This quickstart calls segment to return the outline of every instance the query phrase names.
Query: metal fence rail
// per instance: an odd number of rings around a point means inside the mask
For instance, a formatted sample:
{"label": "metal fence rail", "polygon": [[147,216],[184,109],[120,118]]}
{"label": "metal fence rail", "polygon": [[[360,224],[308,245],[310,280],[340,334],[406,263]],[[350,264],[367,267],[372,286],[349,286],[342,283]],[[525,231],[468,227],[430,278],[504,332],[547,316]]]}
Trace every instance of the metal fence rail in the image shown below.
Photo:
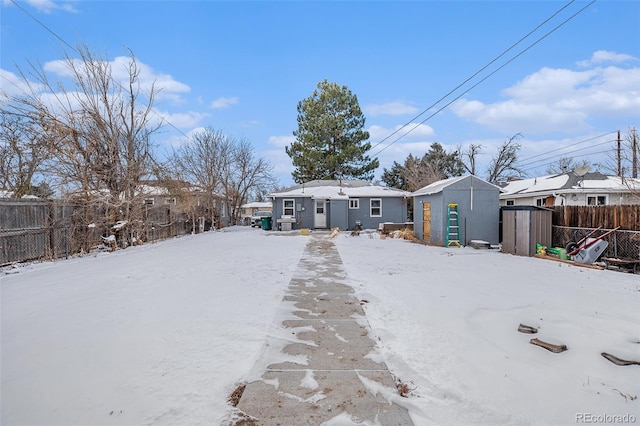
{"label": "metal fence rail", "polygon": [[[604,257],[609,257],[631,259],[640,259],[640,231],[617,230],[602,239],[609,243],[602,255]],[[577,242],[579,241],[597,228],[585,228],[557,226],[552,226],[552,239],[554,247],[565,247],[570,242]],[[592,236],[597,237],[612,229],[601,229]]]}

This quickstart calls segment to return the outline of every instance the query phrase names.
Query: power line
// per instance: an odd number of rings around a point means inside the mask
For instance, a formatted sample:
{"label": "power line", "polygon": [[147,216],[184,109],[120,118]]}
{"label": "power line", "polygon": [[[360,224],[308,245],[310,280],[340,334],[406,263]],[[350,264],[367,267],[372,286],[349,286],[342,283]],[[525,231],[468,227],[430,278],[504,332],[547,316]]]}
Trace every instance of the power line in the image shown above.
{"label": "power line", "polygon": [[[593,4],[597,0],[592,0],[591,2],[582,8],[538,39],[516,55],[476,83],[440,108],[419,123],[414,126],[405,133],[371,156],[375,157],[388,148],[410,133],[418,127],[439,113],[443,110],[489,78],[539,43],[568,22],[576,16],[581,13]],[[420,115],[424,114],[430,107]],[[439,101],[434,104],[435,106]]]}
{"label": "power line", "polygon": [[608,135],[616,133],[616,131],[612,131],[612,132],[605,133],[603,134],[579,141],[561,148],[557,148],[557,149],[545,152],[546,153],[539,154],[520,160],[526,162],[539,157],[555,152],[559,151],[564,150],[567,148],[578,145],[598,139]]}
{"label": "power line", "polygon": [[[529,163],[525,164],[525,166],[531,166],[529,167],[521,168],[522,171],[532,170],[541,167],[545,164],[532,165],[537,163],[541,163],[557,158],[562,158],[566,156],[563,154],[558,154],[546,158]],[[594,145],[588,147],[582,148],[567,152],[567,154],[574,154],[574,153],[592,149],[601,146],[614,142],[616,140],[607,140],[607,141]],[[577,157],[584,157],[614,151],[613,147],[603,151],[582,153]]]}
{"label": "power line", "polygon": [[485,65],[457,86],[433,103],[419,114],[374,145],[369,149],[371,150],[378,146],[406,127],[412,124],[413,121],[419,118],[432,108],[448,97],[498,60],[505,55],[523,41],[569,6],[576,0],[572,0],[564,6],[558,10],[552,15],[520,39],[505,50],[499,55]]}
{"label": "power line", "polygon": [[[17,7],[23,12],[55,37],[62,43],[71,49],[79,55],[82,56],[82,53],[75,47],[70,44],[54,31],[45,24],[39,20],[20,5],[14,0],[10,0],[12,4],[13,4]],[[185,137],[188,137],[183,131],[178,128],[157,111],[153,109],[151,110],[158,115],[162,121],[171,127]],[[124,88],[120,82],[113,80],[120,88],[124,90]],[[10,81],[6,77],[5,80]],[[13,84],[17,87],[17,85]]]}

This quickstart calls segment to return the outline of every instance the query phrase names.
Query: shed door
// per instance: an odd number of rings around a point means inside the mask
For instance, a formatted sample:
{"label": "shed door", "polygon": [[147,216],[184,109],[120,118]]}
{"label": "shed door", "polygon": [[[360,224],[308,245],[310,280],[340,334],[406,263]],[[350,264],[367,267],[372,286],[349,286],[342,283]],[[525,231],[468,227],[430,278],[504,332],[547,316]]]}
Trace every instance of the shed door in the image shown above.
{"label": "shed door", "polygon": [[431,217],[431,205],[427,202],[423,202],[423,240],[426,242],[430,242]]}
{"label": "shed door", "polygon": [[315,200],[315,209],[314,228],[326,228],[326,204],[325,200]]}

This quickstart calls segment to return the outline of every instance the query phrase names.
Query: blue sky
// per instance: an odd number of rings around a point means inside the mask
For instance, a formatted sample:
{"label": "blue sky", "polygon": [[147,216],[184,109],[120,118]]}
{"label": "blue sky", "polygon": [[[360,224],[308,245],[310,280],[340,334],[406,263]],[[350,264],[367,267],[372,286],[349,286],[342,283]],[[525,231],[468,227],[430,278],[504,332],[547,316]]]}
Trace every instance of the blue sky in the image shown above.
{"label": "blue sky", "polygon": [[[2,0],[1,15],[0,88],[9,93],[17,92],[16,77],[18,68],[27,69],[29,62],[41,62],[54,78],[60,78],[56,65],[65,52],[74,53],[60,39],[72,46],[82,43],[116,64],[129,48],[144,67],[144,77],[163,89],[154,108],[181,132],[168,125],[155,139],[160,155],[196,129],[207,126],[252,143],[257,155],[269,159],[282,186],[291,184],[292,164],[284,149],[297,126],[296,103],[309,96],[323,78],[348,87],[359,99],[374,146],[384,140],[368,153],[381,159],[377,177],[395,161],[403,163],[408,154],[423,155],[435,140],[450,150],[474,143],[484,146],[478,162],[480,177],[500,144],[516,133],[522,133],[521,165],[530,176],[542,175],[549,163],[563,156],[599,161],[614,151],[615,131],[640,126],[640,2],[636,1],[547,1],[353,1],[349,2],[271,1],[74,1],[26,0]],[[569,3],[564,10],[456,92],[432,108],[432,105]],[[408,123],[413,123],[388,139],[391,132]],[[540,39],[537,43],[509,63],[505,63]]]}

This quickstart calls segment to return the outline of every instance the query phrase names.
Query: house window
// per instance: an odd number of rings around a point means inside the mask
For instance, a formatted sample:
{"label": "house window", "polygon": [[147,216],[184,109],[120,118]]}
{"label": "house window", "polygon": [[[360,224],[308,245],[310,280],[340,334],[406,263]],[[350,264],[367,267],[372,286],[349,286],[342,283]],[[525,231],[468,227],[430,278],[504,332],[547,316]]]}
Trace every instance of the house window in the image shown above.
{"label": "house window", "polygon": [[371,199],[370,202],[370,217],[382,217],[381,199]]}
{"label": "house window", "polygon": [[515,200],[511,199],[512,200],[506,200],[506,205],[509,206],[514,206],[515,204]]}
{"label": "house window", "polygon": [[165,204],[171,204],[175,205],[176,203],[176,199],[174,198],[166,198],[165,200]]}
{"label": "house window", "polygon": [[349,209],[359,209],[359,199],[350,199],[349,202]]}
{"label": "house window", "polygon": [[545,204],[546,198],[538,198],[534,201],[536,202],[536,206],[545,206]]}
{"label": "house window", "polygon": [[607,196],[605,195],[588,195],[587,198],[587,205],[592,206],[606,205],[607,203]]}
{"label": "house window", "polygon": [[154,205],[154,201],[156,201],[152,198],[148,198],[144,199],[144,204],[147,205]]}
{"label": "house window", "polygon": [[226,217],[226,204],[223,200],[223,202],[221,202],[221,217]]}
{"label": "house window", "polygon": [[287,216],[295,216],[295,200],[293,199],[284,199],[283,202],[283,214]]}

